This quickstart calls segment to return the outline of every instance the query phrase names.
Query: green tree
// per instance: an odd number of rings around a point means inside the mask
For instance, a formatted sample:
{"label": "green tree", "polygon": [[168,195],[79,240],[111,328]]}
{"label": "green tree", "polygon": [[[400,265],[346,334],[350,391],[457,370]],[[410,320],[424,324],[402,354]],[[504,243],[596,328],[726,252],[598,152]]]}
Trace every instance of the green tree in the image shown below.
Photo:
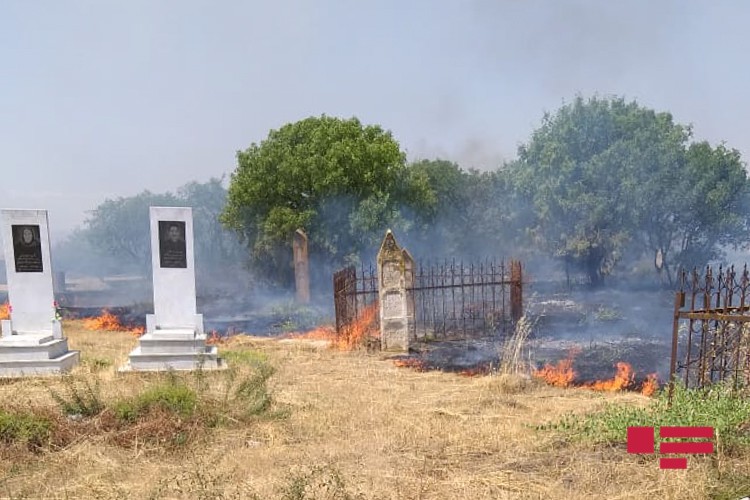
{"label": "green tree", "polygon": [[195,251],[195,259],[201,268],[211,273],[220,268],[226,268],[228,263],[241,263],[246,253],[235,234],[224,229],[219,219],[227,201],[227,189],[222,185],[223,180],[219,178],[212,178],[208,181],[203,183],[193,181],[177,189],[177,201],[182,205],[192,207]]}
{"label": "green tree", "polygon": [[408,166],[412,174],[425,180],[429,189],[430,203],[425,204],[423,212],[414,215],[415,224],[419,229],[417,244],[421,255],[440,258],[451,257],[477,258],[508,253],[516,242],[515,234],[519,221],[512,190],[503,171],[483,172],[472,169],[464,170],[456,163],[440,159],[416,161]]}
{"label": "green tree", "polygon": [[720,258],[722,254],[721,247],[726,246],[738,247],[749,242],[748,225],[750,185],[745,167],[737,150],[727,148],[723,145],[713,148],[706,142],[691,144],[687,151],[684,178],[680,186],[681,204],[681,210],[676,210],[670,220],[675,229],[669,236],[664,238],[668,245],[665,250],[674,252],[674,264],[679,267],[702,266],[709,260]]}
{"label": "green tree", "polygon": [[83,235],[97,252],[118,261],[123,267],[133,267],[144,274],[150,269],[151,261],[151,248],[149,232],[149,206],[174,206],[179,204],[178,199],[170,193],[162,194],[154,194],[147,190],[137,195],[112,199],[107,199],[90,212],[84,223],[84,230]]}
{"label": "green tree", "polygon": [[545,114],[541,127],[534,132],[529,143],[519,149],[519,158],[512,168],[515,187],[532,205],[535,218],[529,232],[533,241],[550,254],[587,273],[593,285],[599,285],[621,258],[627,243],[643,252],[661,252],[668,270],[670,260],[677,264],[705,262],[716,254],[719,245],[744,241],[742,205],[747,189],[747,179],[738,154],[721,149],[713,150],[706,144],[689,145],[691,129],[674,123],[670,113],[657,113],[621,98],[577,98],[553,114]]}
{"label": "green tree", "polygon": [[134,196],[106,200],[91,211],[84,224],[84,228],[76,232],[76,241],[85,240],[88,248],[117,262],[119,266],[147,273],[151,264],[151,248],[149,214],[149,206],[187,206],[192,208],[195,260],[198,273],[204,275],[215,273],[220,269],[231,268],[233,263],[240,264],[243,260],[245,252],[235,234],[224,229],[219,221],[219,217],[226,203],[227,191],[222,185],[222,179],[213,178],[204,183],[192,182],[178,188],[177,194],[167,193],[157,194],[146,191]]}
{"label": "green tree", "polygon": [[292,234],[298,227],[307,231],[311,257],[315,256],[330,264],[338,264],[357,259],[363,250],[378,242],[387,227],[409,229],[400,209],[404,206],[420,206],[431,202],[425,179],[408,171],[405,166],[405,156],[390,133],[375,125],[363,126],[357,118],[339,119],[323,115],[302,120],[271,131],[265,140],[237,153],[238,166],[231,177],[228,200],[222,219],[226,226],[238,232],[248,245],[255,268],[277,283],[290,284],[293,276],[290,249]]}

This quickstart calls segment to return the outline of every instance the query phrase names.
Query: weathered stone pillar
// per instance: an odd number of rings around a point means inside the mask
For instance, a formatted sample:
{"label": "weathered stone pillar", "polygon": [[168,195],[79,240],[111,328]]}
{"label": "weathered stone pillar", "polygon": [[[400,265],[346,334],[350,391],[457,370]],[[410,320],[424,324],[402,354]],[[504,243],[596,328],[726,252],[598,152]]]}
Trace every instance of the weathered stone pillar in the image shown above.
{"label": "weathered stone pillar", "polygon": [[398,245],[392,232],[388,230],[382,243],[377,258],[377,269],[379,281],[379,301],[381,349],[388,351],[408,352],[409,346],[409,330],[408,303],[406,289],[406,278],[404,253]]}
{"label": "weathered stone pillar", "polygon": [[309,267],[307,238],[306,234],[301,229],[297,229],[293,237],[293,254],[296,290],[296,295],[297,301],[304,304],[309,303],[310,299]]}

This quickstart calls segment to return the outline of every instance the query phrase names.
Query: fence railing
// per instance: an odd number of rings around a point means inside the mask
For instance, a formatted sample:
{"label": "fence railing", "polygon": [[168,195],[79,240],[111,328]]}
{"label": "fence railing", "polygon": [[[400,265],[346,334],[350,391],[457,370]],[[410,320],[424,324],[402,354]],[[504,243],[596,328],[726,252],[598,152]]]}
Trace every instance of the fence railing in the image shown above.
{"label": "fence railing", "polygon": [[746,264],[741,271],[736,271],[734,266],[724,269],[720,266],[716,274],[710,266],[701,272],[696,269],[691,272],[682,271],[679,276],[679,289],[675,295],[670,374],[669,396],[671,401],[674,382],[681,379],[688,388],[701,387],[718,382],[727,381],[735,386],[750,384],[750,274]]}
{"label": "fence railing", "polygon": [[[522,267],[520,261],[511,261],[509,266],[503,260],[488,260],[482,262],[466,263],[454,260],[416,266],[406,289],[408,302],[414,318],[410,325],[412,338],[463,338],[504,333],[523,315],[523,284]],[[378,275],[374,265],[358,267],[351,266],[334,273],[334,299],[336,310],[336,326],[338,331],[355,320],[360,312],[378,299]]]}

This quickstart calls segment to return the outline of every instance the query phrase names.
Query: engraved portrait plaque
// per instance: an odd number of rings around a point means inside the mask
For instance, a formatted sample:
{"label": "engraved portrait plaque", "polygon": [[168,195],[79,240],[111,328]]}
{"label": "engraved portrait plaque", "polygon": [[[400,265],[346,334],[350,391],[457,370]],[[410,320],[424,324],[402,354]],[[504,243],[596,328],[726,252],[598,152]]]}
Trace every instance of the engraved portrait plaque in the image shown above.
{"label": "engraved portrait plaque", "polygon": [[160,268],[187,268],[186,242],[185,237],[185,221],[158,221],[159,235],[159,246]]}
{"label": "engraved portrait plaque", "polygon": [[40,225],[11,225],[14,253],[15,269],[17,273],[43,273],[43,268],[40,229]]}

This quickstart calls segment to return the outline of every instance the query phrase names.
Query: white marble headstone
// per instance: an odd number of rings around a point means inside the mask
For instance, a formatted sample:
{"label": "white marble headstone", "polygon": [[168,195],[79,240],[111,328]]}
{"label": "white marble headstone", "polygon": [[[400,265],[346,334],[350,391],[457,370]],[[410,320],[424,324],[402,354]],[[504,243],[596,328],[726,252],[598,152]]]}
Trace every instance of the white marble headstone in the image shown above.
{"label": "white marble headstone", "polygon": [[190,328],[202,332],[202,321],[196,313],[196,295],[192,209],[188,207],[150,207],[150,221],[154,302],[153,328],[161,329]]}
{"label": "white marble headstone", "polygon": [[12,308],[12,327],[15,334],[54,334],[53,323],[55,312],[47,210],[2,210],[2,235],[7,277],[9,302]]}

